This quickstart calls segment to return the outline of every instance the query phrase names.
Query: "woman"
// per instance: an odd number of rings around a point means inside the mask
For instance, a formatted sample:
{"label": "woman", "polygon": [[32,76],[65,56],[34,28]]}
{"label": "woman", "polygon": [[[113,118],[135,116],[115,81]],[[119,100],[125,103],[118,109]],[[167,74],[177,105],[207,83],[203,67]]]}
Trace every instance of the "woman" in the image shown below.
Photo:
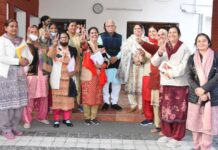
{"label": "woman", "polygon": [[49,121],[45,118],[47,118],[48,104],[48,76],[44,73],[42,69],[43,65],[43,55],[41,49],[39,49],[39,44],[38,39],[39,33],[38,29],[36,25],[33,25],[28,28],[28,35],[27,44],[33,56],[34,56],[33,61],[28,68],[27,72],[28,92],[28,105],[24,108],[23,112],[24,128],[30,128],[31,126],[32,120],[33,118],[32,114],[34,107],[38,112],[37,116],[37,120],[42,123],[47,124],[49,124]]}
{"label": "woman", "polygon": [[185,135],[185,131],[186,127],[185,126],[187,113],[188,91],[188,86],[187,73],[186,68],[188,59],[191,53],[187,46],[182,42],[179,39],[181,35],[180,29],[176,25],[169,28],[168,34],[168,38],[169,42],[161,46],[156,54],[152,57],[151,61],[154,66],[158,66],[161,73],[161,78],[160,82],[162,87],[161,88],[161,95],[160,99],[161,103],[161,120],[162,132],[164,136],[159,138],[157,142],[162,142],[167,143],[167,147],[176,147],[181,145],[180,142]]}
{"label": "woman", "polygon": [[[74,21],[72,21],[68,24],[67,29],[69,31],[67,31],[70,37],[69,44],[71,46],[76,48],[77,50],[77,52],[80,56],[81,63],[80,61],[81,64],[82,60],[82,56],[80,55],[81,51],[81,47],[80,34],[79,34],[75,31],[77,31],[77,23]],[[83,110],[82,111],[81,98],[81,82],[80,78],[81,74],[82,73],[77,74],[76,79],[77,79],[76,81],[76,85],[78,94],[76,100],[76,104],[78,108],[78,110],[82,112]]]}
{"label": "woman", "polygon": [[55,128],[59,128],[60,124],[60,113],[63,112],[63,123],[69,127],[73,126],[72,122],[70,121],[71,117],[71,111],[74,106],[74,101],[77,94],[75,83],[75,76],[79,71],[79,57],[75,48],[68,46],[69,39],[69,35],[65,32],[64,32],[54,39],[53,44],[50,48],[48,55],[50,57],[53,59],[53,65],[51,74],[50,79],[50,83],[52,90],[52,99],[53,121],[54,119],[53,127]]}
{"label": "woman", "polygon": [[39,31],[39,35],[40,37],[44,35],[48,36],[49,38],[49,32],[48,34],[49,30],[49,25],[51,21],[51,18],[49,16],[45,15],[46,16],[42,16],[40,19],[40,22],[38,26]]}
{"label": "woman", "polygon": [[[91,124],[95,125],[99,125],[101,123],[95,118],[97,118],[97,114],[99,106],[102,102],[103,98],[102,89],[105,83],[106,83],[106,79],[105,68],[107,67],[108,63],[106,59],[106,53],[103,58],[102,54],[105,50],[102,48],[98,48],[97,39],[98,41],[99,32],[97,28],[96,27],[93,27],[89,28],[88,33],[90,40],[87,44],[85,41],[82,45],[83,51],[83,58],[81,76],[82,96],[82,100],[84,112],[85,122],[86,125],[91,125]],[[98,57],[94,57],[97,56],[98,54]]]}
{"label": "woman", "polygon": [[[152,123],[154,119],[153,108],[151,105],[151,100],[152,102],[154,98],[156,98],[157,93],[156,89],[159,89],[159,74],[158,69],[151,64],[149,63],[148,65],[144,67],[144,70],[150,73],[149,74],[148,76],[147,73],[144,73],[142,81],[142,99],[143,109],[144,115],[146,119],[140,123],[140,125],[145,126],[152,124]],[[157,29],[153,26],[152,26],[148,28],[148,42],[149,42],[154,45],[158,46],[157,33],[158,35],[158,29]]]}
{"label": "woman", "polygon": [[[153,122],[155,126],[155,128],[151,130],[151,133],[154,133],[159,132],[160,135],[162,135],[160,124],[160,111],[159,104],[160,100],[159,96],[160,84],[160,74],[158,68],[159,67],[156,67],[151,64],[151,72],[149,84],[149,88],[151,89],[151,104],[153,107]],[[166,42],[167,38],[167,30],[163,29],[159,29],[158,32],[157,37],[158,45],[160,46],[164,44]]]}
{"label": "woman", "polygon": [[17,127],[22,116],[23,107],[27,105],[27,83],[26,78],[23,67],[27,66],[32,60],[32,56],[24,40],[17,36],[18,32],[18,23],[14,19],[10,19],[5,22],[4,27],[6,33],[0,37],[0,95],[0,116],[1,114],[0,128],[4,137],[8,139],[13,139],[17,136],[21,136],[22,132],[17,129]]}
{"label": "woman", "polygon": [[119,66],[117,75],[121,82],[126,84],[125,85],[125,90],[128,94],[128,97],[130,105],[130,111],[128,112],[133,112],[137,110],[141,111],[142,107],[142,99],[141,95],[142,83],[142,78],[144,71],[144,65],[146,61],[149,62],[146,58],[149,58],[151,55],[144,50],[138,43],[135,39],[140,38],[145,41],[147,40],[144,35],[144,27],[140,24],[135,24],[133,29],[133,33],[122,46],[121,49],[121,62]]}
{"label": "woman", "polygon": [[189,103],[187,121],[187,129],[192,130],[193,140],[193,145],[195,150],[212,150],[213,135],[218,135],[218,91],[218,54],[214,52],[211,48],[211,41],[209,37],[205,33],[201,33],[197,35],[195,40],[196,52],[192,55],[190,57],[188,61],[188,72],[189,86],[190,84],[189,91]]}

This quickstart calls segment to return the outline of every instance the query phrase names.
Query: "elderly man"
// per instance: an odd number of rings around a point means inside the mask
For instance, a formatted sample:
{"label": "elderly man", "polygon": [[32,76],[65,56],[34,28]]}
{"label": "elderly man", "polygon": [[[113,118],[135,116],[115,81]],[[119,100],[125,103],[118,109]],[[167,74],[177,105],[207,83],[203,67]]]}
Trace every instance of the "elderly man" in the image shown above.
{"label": "elderly man", "polygon": [[102,108],[102,111],[104,111],[108,110],[110,105],[110,100],[109,102],[110,97],[109,86],[111,82],[111,108],[115,110],[121,111],[123,109],[116,103],[118,103],[119,95],[121,87],[121,83],[120,82],[116,77],[117,69],[119,65],[120,61],[121,54],[120,53],[120,49],[122,42],[122,36],[119,34],[115,32],[116,28],[115,23],[113,20],[107,20],[104,24],[104,26],[105,32],[101,33],[100,35],[102,42],[103,47],[107,50],[106,51],[108,57],[110,61],[110,64],[106,70],[107,78],[107,82],[104,87],[103,90],[103,94],[104,104]]}

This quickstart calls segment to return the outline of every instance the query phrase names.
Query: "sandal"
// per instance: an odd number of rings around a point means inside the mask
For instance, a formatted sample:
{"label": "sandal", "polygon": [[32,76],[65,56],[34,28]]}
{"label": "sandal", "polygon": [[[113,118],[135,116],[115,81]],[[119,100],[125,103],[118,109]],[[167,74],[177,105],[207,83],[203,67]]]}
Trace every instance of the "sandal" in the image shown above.
{"label": "sandal", "polygon": [[54,129],[55,128],[59,128],[60,124],[59,125],[59,121],[55,121],[53,124]]}
{"label": "sandal", "polygon": [[2,132],[2,135],[7,139],[12,140],[10,139],[15,139],[15,135],[11,132]]}
{"label": "sandal", "polygon": [[63,123],[69,127],[73,127],[73,125],[70,120],[63,120]]}

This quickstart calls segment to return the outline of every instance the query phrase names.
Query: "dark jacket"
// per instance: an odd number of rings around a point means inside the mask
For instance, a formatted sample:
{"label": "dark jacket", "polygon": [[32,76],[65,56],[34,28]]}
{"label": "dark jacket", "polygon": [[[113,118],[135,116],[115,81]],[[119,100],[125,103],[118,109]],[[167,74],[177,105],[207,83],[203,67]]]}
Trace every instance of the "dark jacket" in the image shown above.
{"label": "dark jacket", "polygon": [[[116,33],[115,33],[111,36],[109,33],[105,32],[104,33],[100,33],[102,34],[100,35],[103,43],[104,48],[105,47],[107,54],[111,56],[112,58],[112,56],[116,56],[120,51],[121,46],[122,42],[122,36],[120,34]],[[110,68],[118,68],[120,61],[120,60],[117,61],[113,64],[111,64],[107,67]]]}
{"label": "dark jacket", "polygon": [[[211,106],[218,106],[218,53],[215,52],[214,57],[213,64],[209,73],[208,80],[208,82],[201,87],[205,90],[205,93],[210,92],[211,100]],[[198,77],[194,63],[194,62],[193,58],[194,54],[190,56],[187,65],[188,65],[187,70],[188,68],[188,73],[189,91],[189,102],[193,103],[197,103],[197,102],[199,98],[195,93],[195,89],[200,86],[199,78]],[[201,104],[204,105],[205,102]]]}

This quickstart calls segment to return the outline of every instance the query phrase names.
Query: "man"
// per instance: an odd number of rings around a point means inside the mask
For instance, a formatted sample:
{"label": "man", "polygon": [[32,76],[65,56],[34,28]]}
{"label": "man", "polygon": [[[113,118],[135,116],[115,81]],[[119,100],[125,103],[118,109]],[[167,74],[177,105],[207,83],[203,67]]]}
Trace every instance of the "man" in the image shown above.
{"label": "man", "polygon": [[109,109],[110,101],[109,102],[110,97],[109,88],[110,82],[111,84],[111,108],[115,110],[121,111],[123,109],[116,103],[118,103],[119,95],[121,87],[121,85],[120,81],[116,78],[117,70],[118,66],[119,66],[121,54],[120,53],[120,49],[122,42],[122,36],[119,34],[115,32],[116,28],[115,23],[113,20],[107,20],[104,24],[104,26],[105,32],[101,33],[100,37],[101,37],[103,47],[107,50],[106,51],[107,55],[110,61],[110,64],[106,70],[107,78],[107,82],[103,88],[103,94],[104,104],[102,108],[102,111],[105,111]]}

